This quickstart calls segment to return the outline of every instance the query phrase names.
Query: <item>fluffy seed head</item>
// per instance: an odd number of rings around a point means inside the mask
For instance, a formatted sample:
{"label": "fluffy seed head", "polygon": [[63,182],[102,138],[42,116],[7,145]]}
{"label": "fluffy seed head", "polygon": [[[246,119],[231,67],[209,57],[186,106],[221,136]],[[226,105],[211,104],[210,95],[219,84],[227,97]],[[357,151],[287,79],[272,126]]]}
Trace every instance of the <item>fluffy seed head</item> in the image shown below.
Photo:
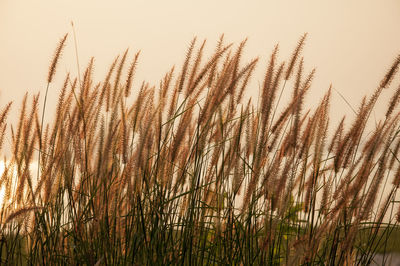
{"label": "fluffy seed head", "polygon": [[66,41],[68,34],[65,34],[63,38],[60,41],[57,47],[51,64],[49,69],[47,81],[49,83],[51,83],[55,74],[58,61],[60,57]]}

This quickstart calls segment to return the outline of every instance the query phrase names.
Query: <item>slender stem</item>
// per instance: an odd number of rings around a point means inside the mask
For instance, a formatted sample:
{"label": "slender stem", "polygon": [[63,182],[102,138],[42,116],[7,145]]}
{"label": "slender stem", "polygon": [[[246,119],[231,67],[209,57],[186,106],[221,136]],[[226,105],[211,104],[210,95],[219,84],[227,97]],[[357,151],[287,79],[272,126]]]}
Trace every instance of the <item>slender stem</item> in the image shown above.
{"label": "slender stem", "polygon": [[[41,121],[41,126],[39,134],[40,134],[39,141],[39,152],[38,156],[37,173],[37,180],[39,181],[40,168],[40,164],[42,148],[43,129],[45,112],[46,108],[47,99],[48,91],[50,83],[48,83],[46,88],[45,97],[43,105]],[[39,191],[39,197],[41,200],[41,194]]]}

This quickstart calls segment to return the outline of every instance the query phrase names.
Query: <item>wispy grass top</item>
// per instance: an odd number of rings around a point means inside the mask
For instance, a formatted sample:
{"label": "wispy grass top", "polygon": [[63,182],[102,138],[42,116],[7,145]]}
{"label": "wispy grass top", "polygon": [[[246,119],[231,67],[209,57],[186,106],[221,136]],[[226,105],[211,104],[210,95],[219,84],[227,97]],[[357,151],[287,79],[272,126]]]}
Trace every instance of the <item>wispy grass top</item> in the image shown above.
{"label": "wispy grass top", "polygon": [[[12,136],[13,152],[0,179],[5,192],[0,216],[2,231],[0,248],[2,263],[59,264],[179,264],[183,265],[234,264],[364,264],[370,262],[375,252],[385,250],[384,244],[400,220],[400,207],[395,197],[400,183],[400,164],[397,155],[400,147],[398,98],[400,89],[395,90],[385,116],[370,132],[365,127],[378,99],[395,79],[400,62],[398,56],[372,95],[361,100],[355,120],[348,122],[343,118],[338,125],[330,125],[330,87],[315,109],[309,109],[304,102],[316,74],[314,69],[307,73],[302,52],[308,34],[303,34],[288,61],[279,61],[279,46],[275,47],[269,59],[257,101],[244,97],[258,62],[258,58],[243,62],[246,40],[238,45],[226,44],[222,35],[211,57],[204,58],[205,41],[198,44],[196,38],[191,41],[181,68],[173,68],[155,85],[146,81],[132,86],[139,59],[139,51],[131,58],[128,50],[116,57],[102,81],[93,80],[94,58],[90,60],[82,75],[77,77],[67,74],[61,87],[54,120],[48,123],[44,121],[47,92],[52,83],[67,35],[59,43],[49,70],[42,114],[38,114],[40,95],[24,96],[19,122],[7,124],[6,117],[11,105],[7,105],[0,115],[0,141],[9,127]],[[283,90],[292,90],[290,99],[286,105],[281,102]],[[38,172],[33,174],[30,165],[38,153]]]}

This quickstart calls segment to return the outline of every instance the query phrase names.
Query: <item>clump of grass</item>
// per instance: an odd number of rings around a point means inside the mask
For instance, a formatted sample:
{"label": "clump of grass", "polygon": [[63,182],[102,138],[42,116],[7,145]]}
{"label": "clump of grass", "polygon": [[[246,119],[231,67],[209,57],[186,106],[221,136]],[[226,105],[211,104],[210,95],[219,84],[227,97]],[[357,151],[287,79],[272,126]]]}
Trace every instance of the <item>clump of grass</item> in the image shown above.
{"label": "clump of grass", "polygon": [[[400,145],[399,131],[398,90],[394,93],[385,117],[370,130],[367,126],[370,115],[384,88],[390,87],[400,63],[398,56],[372,96],[363,98],[353,122],[347,125],[344,118],[330,134],[330,88],[315,109],[307,109],[304,102],[316,71],[306,72],[304,58],[300,55],[307,37],[303,35],[288,62],[279,62],[277,45],[268,61],[258,105],[243,97],[259,58],[242,63],[245,40],[236,49],[221,38],[209,59],[204,60],[205,41],[197,49],[196,38],[191,42],[181,70],[172,68],[156,86],[144,81],[136,90],[138,94],[131,96],[135,70],[139,61],[139,53],[135,54],[130,64],[128,49],[113,61],[104,80],[97,83],[91,78],[95,61],[91,59],[82,77],[74,78],[68,73],[61,89],[53,123],[44,123],[45,102],[40,120],[38,111],[39,95],[33,96],[29,111],[28,95],[24,98],[18,123],[15,129],[11,126],[13,153],[6,163],[0,183],[6,190],[0,217],[2,229],[0,249],[2,263],[57,264],[201,264],[363,264],[371,262],[375,253],[393,249],[386,245],[392,231],[397,232],[400,214],[396,196],[400,181],[398,153]],[[52,82],[59,57],[66,40],[66,35],[59,44],[49,71],[48,85]],[[0,115],[0,141],[4,137],[9,103]],[[39,150],[37,178],[31,173],[35,150]],[[285,104],[282,100],[283,91],[292,87],[291,99]]]}

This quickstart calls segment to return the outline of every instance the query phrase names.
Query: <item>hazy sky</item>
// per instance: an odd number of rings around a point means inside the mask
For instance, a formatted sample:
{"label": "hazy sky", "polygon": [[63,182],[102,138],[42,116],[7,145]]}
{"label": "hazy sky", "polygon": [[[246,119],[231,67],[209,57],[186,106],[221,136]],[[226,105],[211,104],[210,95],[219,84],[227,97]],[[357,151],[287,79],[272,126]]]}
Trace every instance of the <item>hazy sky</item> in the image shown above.
{"label": "hazy sky", "polygon": [[[136,86],[144,79],[156,83],[173,64],[180,65],[189,42],[195,36],[208,39],[208,50],[212,51],[219,36],[224,32],[227,42],[237,42],[249,37],[245,58],[261,57],[254,80],[262,80],[262,73],[274,44],[280,43],[280,59],[287,59],[300,36],[305,32],[309,33],[304,52],[306,70],[317,67],[317,76],[308,99],[312,102],[318,100],[331,83],[356,107],[361,97],[374,89],[400,50],[400,0],[376,1],[323,1],[319,0],[289,1],[220,1],[177,1],[173,0],[163,1],[76,1],[38,0],[34,1],[0,0],[0,102],[2,106],[9,100],[15,100],[14,110],[18,110],[22,97],[26,91],[34,93],[45,89],[48,66],[58,41],[66,32],[72,33],[70,21],[74,21],[77,36],[79,59],[83,69],[92,55],[96,58],[95,78],[100,80],[114,57],[129,47],[132,55],[137,49],[142,51],[137,75]],[[68,70],[76,74],[75,52],[71,34],[57,72],[57,82],[50,91],[50,98],[55,100],[63,77]],[[341,114],[352,112],[335,93],[332,110]],[[251,89],[257,94],[257,81]],[[393,85],[398,86],[398,78]],[[378,109],[384,107],[382,102]]]}

